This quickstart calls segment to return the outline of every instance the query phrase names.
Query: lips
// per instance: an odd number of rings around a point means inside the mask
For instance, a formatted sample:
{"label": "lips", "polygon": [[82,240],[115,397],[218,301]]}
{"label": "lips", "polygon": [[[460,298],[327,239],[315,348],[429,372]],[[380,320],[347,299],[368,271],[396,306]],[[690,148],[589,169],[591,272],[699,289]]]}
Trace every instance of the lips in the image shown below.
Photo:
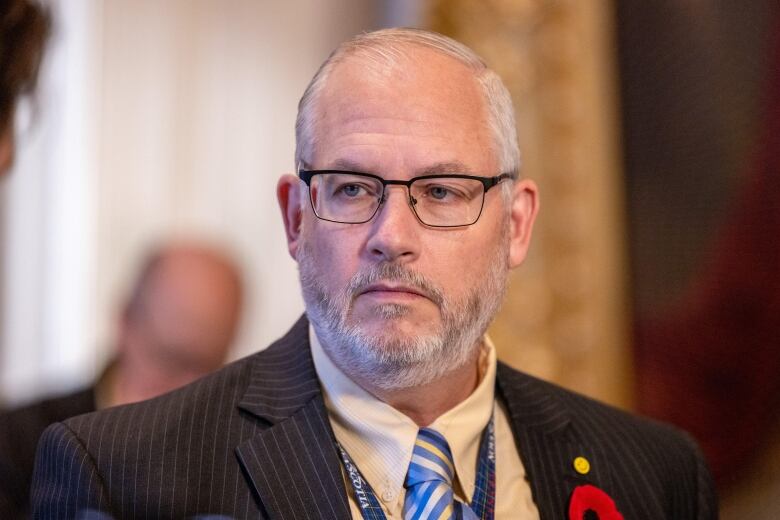
{"label": "lips", "polygon": [[358,292],[358,296],[374,293],[398,293],[399,296],[406,295],[411,295],[418,296],[430,299],[429,295],[420,289],[419,288],[407,285],[386,283],[375,283],[367,286],[359,291]]}

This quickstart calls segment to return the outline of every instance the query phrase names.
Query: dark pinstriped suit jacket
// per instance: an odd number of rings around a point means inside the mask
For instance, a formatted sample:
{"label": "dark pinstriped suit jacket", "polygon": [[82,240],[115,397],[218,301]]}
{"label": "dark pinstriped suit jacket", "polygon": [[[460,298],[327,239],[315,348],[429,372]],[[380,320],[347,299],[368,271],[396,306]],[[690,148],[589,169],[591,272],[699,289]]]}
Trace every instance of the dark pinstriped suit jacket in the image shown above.
{"label": "dark pinstriped suit jacket", "polygon": [[[39,445],[32,493],[35,518],[69,519],[84,508],[106,511],[118,518],[184,518],[195,515],[221,514],[239,518],[308,519],[349,519],[346,489],[308,343],[308,324],[304,316],[284,337],[266,350],[239,361],[184,388],[152,400],[77,417],[48,427]],[[689,438],[666,426],[639,419],[500,365],[498,371],[498,394],[507,406],[519,448],[542,519],[564,519],[572,489],[583,482],[597,485],[612,496],[626,519],[710,519],[718,517],[710,477],[696,448]],[[592,469],[585,479],[574,471],[571,461],[580,455],[589,459]]]}

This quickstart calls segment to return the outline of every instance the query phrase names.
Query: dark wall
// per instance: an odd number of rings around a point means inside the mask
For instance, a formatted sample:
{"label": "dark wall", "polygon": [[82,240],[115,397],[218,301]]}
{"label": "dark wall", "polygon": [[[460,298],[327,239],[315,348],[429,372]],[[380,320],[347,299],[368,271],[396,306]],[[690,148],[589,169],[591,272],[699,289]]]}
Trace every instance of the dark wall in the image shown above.
{"label": "dark wall", "polygon": [[636,304],[639,312],[657,311],[669,305],[679,297],[706,259],[717,230],[733,204],[738,183],[758,130],[765,80],[767,75],[772,12],[777,10],[777,0],[619,0],[617,4],[619,59],[622,92],[625,168],[627,176],[630,241]]}
{"label": "dark wall", "polygon": [[642,412],[674,423],[695,434],[705,452],[722,491],[733,485],[765,445],[780,413],[780,204],[780,20],[777,1],[675,0],[622,0],[617,13],[621,71],[625,162],[635,311],[634,315],[638,405]]}

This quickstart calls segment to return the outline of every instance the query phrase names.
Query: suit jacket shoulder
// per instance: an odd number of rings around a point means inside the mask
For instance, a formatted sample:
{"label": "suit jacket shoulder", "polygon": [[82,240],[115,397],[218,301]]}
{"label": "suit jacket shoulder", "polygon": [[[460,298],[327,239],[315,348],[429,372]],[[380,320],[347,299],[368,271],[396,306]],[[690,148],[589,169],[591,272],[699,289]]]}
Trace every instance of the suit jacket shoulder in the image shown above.
{"label": "suit jacket shoulder", "polygon": [[[564,518],[571,495],[577,486],[588,484],[596,485],[612,497],[625,518],[640,519],[644,518],[705,519],[717,518],[717,503],[710,474],[695,442],[686,434],[670,426],[631,414],[512,369],[501,363],[498,372],[499,395],[504,399],[512,421],[518,446],[529,477],[537,504],[548,509],[542,518]],[[573,463],[579,456],[590,463],[585,473]],[[534,455],[544,451],[544,456]]]}
{"label": "suit jacket shoulder", "polygon": [[[212,482],[206,487],[204,472],[217,462],[218,444],[234,441],[236,436],[230,423],[238,419],[230,411],[230,401],[239,399],[234,395],[244,387],[249,360],[242,360],[179,390],[144,402],[111,408],[67,420],[53,425],[46,430],[39,444],[32,494],[35,516],[43,518],[73,518],[79,510],[90,508],[109,512],[118,518],[149,517],[171,517],[176,510],[160,499],[165,493],[183,502],[188,510],[211,507],[209,500]],[[252,432],[245,424],[244,433]],[[226,480],[224,486],[236,484]],[[223,463],[228,454],[221,454]]]}
{"label": "suit jacket shoulder", "polygon": [[101,411],[53,425],[46,431],[39,446],[32,494],[35,518],[70,518],[83,509],[103,510],[117,518],[183,518],[195,515],[220,514],[235,518],[310,518],[311,512],[323,508],[321,518],[348,518],[345,493],[319,386],[309,352],[307,321],[303,317],[288,334],[265,350],[226,366],[221,370],[183,388],[148,401]]}

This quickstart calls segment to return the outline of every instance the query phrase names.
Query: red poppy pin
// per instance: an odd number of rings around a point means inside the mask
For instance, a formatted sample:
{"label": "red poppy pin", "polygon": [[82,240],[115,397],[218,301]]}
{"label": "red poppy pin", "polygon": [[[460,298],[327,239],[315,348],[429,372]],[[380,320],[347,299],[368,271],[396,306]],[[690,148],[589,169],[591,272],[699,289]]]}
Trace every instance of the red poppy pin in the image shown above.
{"label": "red poppy pin", "polygon": [[575,487],[570,500],[569,511],[569,520],[624,520],[622,514],[618,511],[614,501],[609,495],[599,488],[592,485],[583,485]]}

